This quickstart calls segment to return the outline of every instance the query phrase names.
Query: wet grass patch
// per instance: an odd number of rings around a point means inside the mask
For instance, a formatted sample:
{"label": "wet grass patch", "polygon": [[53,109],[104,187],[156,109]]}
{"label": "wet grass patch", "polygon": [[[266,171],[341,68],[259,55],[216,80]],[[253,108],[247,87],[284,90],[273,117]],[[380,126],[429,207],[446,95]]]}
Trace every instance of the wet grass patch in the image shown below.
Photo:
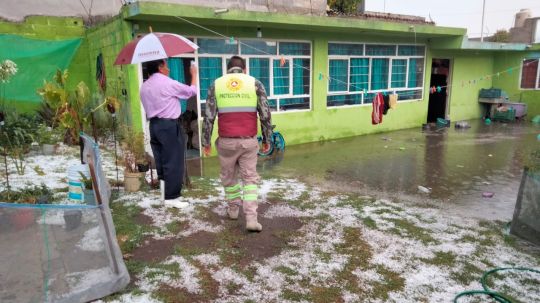
{"label": "wet grass patch", "polygon": [[111,203],[110,206],[113,219],[116,231],[118,242],[123,253],[131,253],[135,248],[141,244],[145,235],[155,230],[155,227],[145,224],[137,224],[136,219],[142,212],[141,208],[134,205],[116,202],[118,203]]}
{"label": "wet grass patch", "polygon": [[388,294],[391,292],[397,292],[403,290],[405,283],[405,279],[397,273],[392,271],[381,265],[376,265],[376,272],[382,276],[381,280],[373,283],[372,296],[375,298],[381,299],[386,302],[389,298]]}
{"label": "wet grass patch", "polygon": [[389,229],[390,232],[399,236],[407,237],[415,239],[420,241],[424,244],[438,244],[438,241],[431,236],[431,231],[417,226],[413,223],[408,220],[404,219],[385,219],[388,221],[393,223],[396,227]]}
{"label": "wet grass patch", "polygon": [[452,279],[462,284],[463,285],[468,285],[473,282],[476,281],[480,281],[483,271],[474,265],[473,265],[469,263],[464,263],[460,269],[451,273],[450,276]]}
{"label": "wet grass patch", "polygon": [[344,229],[343,243],[336,245],[336,251],[341,254],[349,256],[349,259],[342,270],[336,275],[337,281],[346,289],[352,293],[359,294],[365,293],[365,290],[360,288],[358,285],[357,277],[353,273],[354,270],[359,269],[364,270],[368,268],[372,255],[372,248],[364,238],[360,230],[356,228],[348,227]]}
{"label": "wet grass patch", "polygon": [[457,257],[456,255],[450,252],[446,252],[439,251],[435,252],[435,257],[434,257],[430,259],[421,258],[421,259],[424,263],[439,266],[449,267],[451,268],[455,266]]}
{"label": "wet grass patch", "polygon": [[377,229],[377,225],[375,221],[371,217],[367,216],[367,217],[362,218],[362,221],[365,226],[372,229]]}
{"label": "wet grass patch", "polygon": [[220,185],[216,185],[215,180],[206,178],[191,178],[191,188],[187,188],[183,191],[182,195],[187,198],[206,199],[212,197],[219,196],[219,189]]}

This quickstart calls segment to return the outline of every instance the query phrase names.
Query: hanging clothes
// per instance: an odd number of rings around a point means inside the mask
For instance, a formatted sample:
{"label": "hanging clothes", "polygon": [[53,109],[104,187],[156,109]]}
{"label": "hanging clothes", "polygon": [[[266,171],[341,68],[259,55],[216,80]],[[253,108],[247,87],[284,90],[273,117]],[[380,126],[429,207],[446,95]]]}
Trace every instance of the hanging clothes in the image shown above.
{"label": "hanging clothes", "polygon": [[390,106],[391,109],[395,109],[397,106],[398,95],[396,94],[391,94],[389,98],[389,102]]}
{"label": "hanging clothes", "polygon": [[372,102],[373,109],[372,112],[372,124],[375,125],[381,123],[382,123],[384,108],[384,101],[382,93],[377,93],[374,98]]}

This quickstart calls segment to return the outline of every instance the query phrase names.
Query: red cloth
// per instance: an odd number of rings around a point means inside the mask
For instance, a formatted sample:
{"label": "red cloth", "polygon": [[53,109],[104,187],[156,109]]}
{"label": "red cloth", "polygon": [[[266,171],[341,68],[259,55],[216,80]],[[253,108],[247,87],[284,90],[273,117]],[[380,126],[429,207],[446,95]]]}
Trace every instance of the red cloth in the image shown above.
{"label": "red cloth", "polygon": [[374,98],[372,102],[373,109],[372,112],[372,124],[375,125],[381,123],[382,123],[383,119],[384,105],[384,101],[382,93],[377,93]]}

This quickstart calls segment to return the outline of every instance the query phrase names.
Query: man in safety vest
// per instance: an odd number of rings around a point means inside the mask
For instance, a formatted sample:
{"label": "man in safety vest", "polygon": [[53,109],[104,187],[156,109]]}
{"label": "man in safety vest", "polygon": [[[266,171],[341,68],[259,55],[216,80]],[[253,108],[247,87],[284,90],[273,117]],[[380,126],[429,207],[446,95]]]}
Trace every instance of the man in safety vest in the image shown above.
{"label": "man in safety vest", "polygon": [[[227,66],[227,74],[215,80],[214,84],[209,87],[204,120],[202,144],[205,156],[209,156],[211,152],[211,137],[215,118],[218,116],[218,128],[219,138],[215,141],[221,166],[221,171],[220,175],[228,204],[227,212],[230,219],[236,220],[238,217],[240,204],[243,204],[243,209],[246,220],[246,229],[250,231],[262,231],[262,226],[257,219],[257,208],[259,175],[256,170],[257,158],[259,147],[257,139],[257,112],[260,120],[264,143],[263,150],[268,150],[272,133],[271,120],[271,113],[267,100],[265,89],[262,83],[253,77],[246,74],[245,60],[238,56],[232,56]],[[238,179],[238,173],[242,180],[242,185]]]}

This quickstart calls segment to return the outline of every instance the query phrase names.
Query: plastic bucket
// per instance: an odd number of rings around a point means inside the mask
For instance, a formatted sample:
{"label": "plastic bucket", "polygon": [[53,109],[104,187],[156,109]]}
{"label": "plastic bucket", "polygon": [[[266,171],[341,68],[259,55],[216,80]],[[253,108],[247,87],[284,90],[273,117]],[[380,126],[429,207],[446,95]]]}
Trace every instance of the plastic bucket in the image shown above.
{"label": "plastic bucket", "polygon": [[68,197],[71,201],[79,204],[83,204],[84,202],[83,181],[82,183],[80,172],[90,179],[90,175],[88,165],[84,164],[76,164],[78,165],[73,165],[69,167],[67,172],[68,178]]}

